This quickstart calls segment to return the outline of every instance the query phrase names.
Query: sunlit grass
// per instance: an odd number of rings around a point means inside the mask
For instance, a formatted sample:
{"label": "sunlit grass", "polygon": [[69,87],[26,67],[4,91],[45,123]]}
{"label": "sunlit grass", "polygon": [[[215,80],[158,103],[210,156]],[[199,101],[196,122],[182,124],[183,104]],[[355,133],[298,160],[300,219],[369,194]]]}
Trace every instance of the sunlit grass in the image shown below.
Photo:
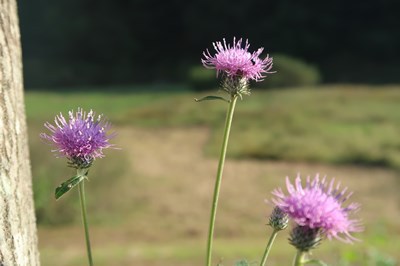
{"label": "sunlit grass", "polygon": [[[203,265],[207,217],[209,213],[208,194],[202,191],[214,175],[191,174],[197,161],[175,167],[187,169],[181,176],[167,170],[157,175],[134,171],[141,165],[140,158],[131,159],[129,150],[137,148],[131,143],[141,142],[141,134],[129,135],[143,128],[160,138],[162,143],[165,130],[173,128],[202,130],[207,127],[203,152],[214,161],[221,139],[222,127],[227,106],[222,102],[208,102],[196,103],[193,99],[218,92],[196,93],[182,90],[169,93],[165,90],[133,92],[119,91],[114,93],[110,91],[72,91],[57,93],[31,91],[26,93],[26,102],[36,205],[40,230],[40,245],[42,265],[74,266],[86,264],[82,231],[69,231],[81,224],[76,191],[56,202],[53,193],[56,186],[75,172],[67,167],[64,159],[56,159],[50,151],[50,147],[42,143],[37,135],[44,130],[43,123],[52,120],[55,114],[79,107],[95,110],[106,115],[120,134],[128,128],[123,142],[118,134],[115,140],[121,146],[122,150],[108,150],[106,158],[97,160],[91,170],[87,187],[90,223],[94,226],[93,240],[96,265],[185,266]],[[254,90],[252,95],[238,102],[234,119],[228,156],[235,159],[256,159],[247,161],[249,172],[256,162],[264,164],[264,159],[284,161],[322,163],[306,166],[305,172],[319,171],[345,178],[356,175],[349,186],[359,200],[366,202],[371,196],[385,198],[387,205],[376,199],[362,209],[367,217],[374,217],[373,221],[364,221],[369,227],[359,236],[363,241],[352,246],[326,241],[313,253],[316,257],[324,259],[332,265],[347,266],[352,265],[395,266],[391,256],[397,259],[400,248],[399,229],[396,222],[385,217],[380,223],[374,212],[388,208],[387,213],[394,210],[396,195],[392,190],[379,191],[381,179],[395,176],[400,164],[400,87],[330,86],[315,88],[296,88],[284,90]],[[226,180],[217,225],[218,234],[215,245],[215,258],[221,258],[227,265],[246,257],[250,262],[259,260],[267,240],[266,211],[263,201],[274,186],[284,184],[279,180],[286,175],[294,175],[300,166],[272,165],[264,172],[260,170],[242,178],[229,171],[233,164],[240,164],[241,160],[234,160],[227,163],[227,174],[231,179]],[[271,253],[271,265],[290,265],[293,249],[287,244],[287,234],[281,234]],[[363,195],[357,194],[362,177],[377,181],[375,191],[365,190]],[[359,164],[365,166],[382,166],[387,169],[364,168],[360,171],[344,167],[343,164]],[[157,147],[147,144],[153,155],[158,153]],[[156,167],[160,162],[150,160],[150,168]],[[181,145],[191,145],[192,139],[185,139]]]}
{"label": "sunlit grass", "polygon": [[[133,239],[127,243],[123,240],[119,244],[117,239],[111,237],[109,242],[104,242],[100,245],[94,246],[94,255],[96,259],[96,265],[131,265],[133,261],[139,265],[157,266],[161,265],[165,266],[188,265],[192,266],[203,265],[205,252],[204,239],[171,239],[167,241],[144,241],[138,242]],[[388,255],[388,253],[394,254],[400,246],[400,239],[393,239],[387,235],[378,235],[383,241],[376,241],[376,231],[368,234],[363,234],[363,241],[354,245],[340,244],[336,241],[325,241],[316,249],[312,253],[312,257],[321,259],[330,265],[344,266],[349,265],[392,266],[396,265],[394,258]],[[266,226],[265,233],[265,238],[240,238],[216,239],[214,257],[227,265],[231,265],[235,262],[245,258],[250,262],[255,262],[259,261],[266,243],[266,238],[270,230]],[[62,266],[85,265],[84,247],[76,238],[76,245],[70,245],[61,252],[50,244],[59,241],[57,238],[42,244],[41,253],[42,260],[48,265],[56,264]],[[290,265],[295,253],[295,249],[287,243],[287,232],[280,233],[271,251],[268,265]],[[42,238],[46,237],[46,231],[39,231]],[[114,231],[120,231],[125,229],[120,227]]]}
{"label": "sunlit grass", "polygon": [[[330,86],[315,88],[298,88],[282,90],[255,90],[252,95],[239,102],[235,115],[228,156],[239,158],[248,158],[319,162],[338,164],[358,164],[384,166],[400,168],[400,104],[400,87]],[[53,119],[54,114],[82,107],[87,109],[92,108],[106,115],[114,124],[153,127],[206,125],[213,129],[213,134],[205,150],[209,154],[217,156],[226,105],[222,102],[208,102],[196,103],[193,99],[209,94],[215,94],[219,92],[210,92],[201,94],[182,91],[173,91],[169,93],[164,90],[137,93],[121,92],[116,93],[100,92],[85,92],[54,93],[42,92],[27,92],[26,99],[28,122],[39,123]]]}

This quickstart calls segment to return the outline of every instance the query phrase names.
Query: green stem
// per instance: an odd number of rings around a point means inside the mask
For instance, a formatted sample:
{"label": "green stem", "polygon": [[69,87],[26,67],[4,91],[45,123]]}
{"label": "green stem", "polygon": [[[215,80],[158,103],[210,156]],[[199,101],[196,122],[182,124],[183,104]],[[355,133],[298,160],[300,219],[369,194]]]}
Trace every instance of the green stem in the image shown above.
{"label": "green stem", "polygon": [[85,180],[84,180],[78,184],[79,188],[79,193],[81,206],[83,225],[84,225],[86,244],[87,252],[89,263],[90,266],[93,266],[93,261],[92,257],[90,241],[88,224],[87,219],[86,208],[86,204],[84,188],[84,184]]}
{"label": "green stem", "polygon": [[217,208],[220,189],[222,178],[223,170],[226,154],[231,126],[235,107],[237,99],[237,96],[232,96],[227,113],[224,132],[223,141],[220,154],[218,167],[215,185],[214,189],[214,193],[211,211],[209,229],[208,239],[207,246],[207,261],[206,265],[211,266],[213,238],[215,221]]}
{"label": "green stem", "polygon": [[267,245],[261,261],[260,266],[264,266],[267,260],[270,250],[275,239],[278,233],[278,230],[274,230],[271,235],[269,241]]}
{"label": "green stem", "polygon": [[306,253],[301,251],[297,251],[296,257],[295,257],[294,261],[293,266],[303,266],[305,262],[305,257]]}

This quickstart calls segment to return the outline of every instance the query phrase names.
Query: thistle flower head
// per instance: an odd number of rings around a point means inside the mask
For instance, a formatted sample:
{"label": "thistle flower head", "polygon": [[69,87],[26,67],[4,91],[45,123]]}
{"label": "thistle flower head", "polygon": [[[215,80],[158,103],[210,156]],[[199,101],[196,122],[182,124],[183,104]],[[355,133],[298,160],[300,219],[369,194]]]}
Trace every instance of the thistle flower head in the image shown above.
{"label": "thistle flower head", "polygon": [[340,190],[340,183],[334,188],[334,178],[329,183],[324,176],[321,181],[318,174],[312,181],[309,176],[306,182],[306,186],[303,188],[299,174],[295,181],[295,185],[292,185],[288,177],[286,179],[286,184],[289,195],[285,195],[281,189],[275,189],[272,193],[275,197],[271,201],[283,211],[289,215],[298,225],[312,229],[318,229],[321,233],[325,235],[330,239],[333,237],[345,242],[350,243],[357,239],[350,235],[351,232],[361,232],[362,228],[359,220],[349,218],[349,215],[355,212],[359,209],[359,204],[353,203],[343,207],[344,202],[350,197],[352,193],[346,193],[347,188]]}
{"label": "thistle flower head", "polygon": [[243,48],[242,46],[242,38],[237,41],[234,37],[232,45],[226,43],[225,39],[221,42],[217,42],[213,43],[214,48],[216,51],[216,55],[211,55],[209,51],[207,50],[203,53],[204,59],[200,59],[205,67],[217,70],[217,75],[221,73],[225,74],[228,78],[243,78],[246,80],[250,80],[261,81],[265,76],[265,74],[274,73],[270,71],[273,65],[273,59],[267,55],[264,59],[260,59],[259,57],[264,48],[260,48],[251,54],[248,50],[250,46],[247,39]]}
{"label": "thistle flower head", "polygon": [[55,125],[46,122],[45,127],[50,131],[50,135],[45,133],[40,134],[41,138],[48,141],[56,147],[54,151],[58,152],[60,156],[66,157],[70,160],[70,164],[74,167],[79,168],[85,168],[89,167],[95,158],[105,157],[101,150],[114,146],[108,142],[113,135],[106,135],[111,125],[100,115],[96,117],[95,113],[91,110],[87,113],[80,108],[78,108],[77,112],[71,111],[69,113],[69,120],[67,121],[61,113],[54,120]]}

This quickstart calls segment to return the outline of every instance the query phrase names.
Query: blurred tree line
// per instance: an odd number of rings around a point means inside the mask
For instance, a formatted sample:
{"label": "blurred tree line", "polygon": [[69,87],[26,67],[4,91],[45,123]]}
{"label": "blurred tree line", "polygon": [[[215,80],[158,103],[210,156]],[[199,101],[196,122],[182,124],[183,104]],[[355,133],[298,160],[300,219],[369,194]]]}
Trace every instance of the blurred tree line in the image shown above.
{"label": "blurred tree line", "polygon": [[297,57],[320,68],[324,82],[400,82],[400,67],[398,63],[400,56],[400,22],[399,18],[400,2],[395,0],[331,1],[308,0],[304,1],[290,0],[269,1],[251,0],[242,1],[236,0],[168,1],[146,0],[38,0],[34,1],[19,1],[19,10],[22,38],[26,87],[43,87],[85,85],[127,84],[135,82],[182,82],[191,67],[199,65],[201,55],[205,48],[212,49],[211,42],[220,40],[224,37],[231,41],[233,36],[248,38],[254,48],[263,47],[271,54],[277,53]]}

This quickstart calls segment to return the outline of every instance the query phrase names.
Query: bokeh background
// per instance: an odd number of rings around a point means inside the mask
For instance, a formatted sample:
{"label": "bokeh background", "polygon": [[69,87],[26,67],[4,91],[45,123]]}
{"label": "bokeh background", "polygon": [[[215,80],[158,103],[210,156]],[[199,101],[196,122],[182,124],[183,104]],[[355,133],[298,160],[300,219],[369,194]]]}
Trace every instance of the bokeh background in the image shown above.
{"label": "bokeh background", "polygon": [[[285,176],[322,174],[333,177],[354,192],[353,200],[361,203],[363,207],[359,215],[366,227],[364,233],[357,235],[362,241],[351,246],[335,241],[325,241],[312,255],[334,265],[398,265],[400,245],[400,85],[400,21],[398,14],[400,3],[394,0],[376,1],[255,1],[221,1],[86,0],[18,1],[22,40],[26,105],[37,217],[42,265],[86,265],[83,234],[76,190],[56,202],[53,195],[55,187],[74,174],[63,159],[57,159],[37,136],[44,131],[44,122],[53,120],[56,114],[81,107],[105,114],[113,124],[117,135],[113,141],[121,149],[107,151],[107,157],[94,162],[87,187],[90,223],[96,265],[192,266],[203,265],[210,207],[224,119],[227,106],[222,102],[196,102],[192,99],[208,95],[221,95],[214,71],[202,68],[200,59],[205,49],[213,50],[212,42],[225,38],[231,43],[233,37],[249,39],[252,50],[262,46],[274,59],[276,74],[270,75],[262,82],[252,84],[252,95],[239,102],[234,119],[216,226],[215,260],[230,265],[244,257],[253,263],[260,259],[270,231],[266,224],[271,207],[263,202],[275,187],[283,187]],[[271,253],[270,265],[289,265],[295,252],[287,242],[288,234],[280,234]]]}

